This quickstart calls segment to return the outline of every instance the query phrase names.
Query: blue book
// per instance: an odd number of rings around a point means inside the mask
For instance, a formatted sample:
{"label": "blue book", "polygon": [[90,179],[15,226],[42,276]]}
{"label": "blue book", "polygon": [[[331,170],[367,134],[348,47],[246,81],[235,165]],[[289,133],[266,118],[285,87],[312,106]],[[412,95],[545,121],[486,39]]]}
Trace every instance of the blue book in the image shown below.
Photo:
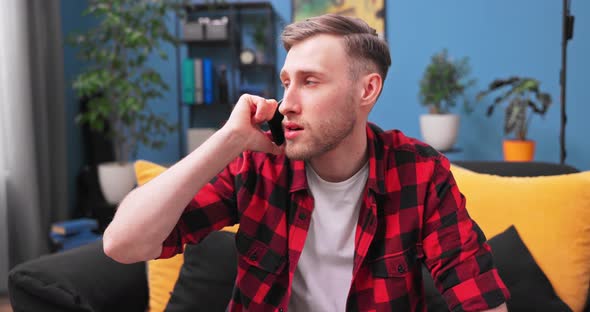
{"label": "blue book", "polygon": [[60,244],[69,239],[74,238],[79,236],[92,235],[97,235],[91,230],[84,230],[78,233],[68,235],[64,235],[57,233],[51,232],[49,235],[52,242],[56,244]]}
{"label": "blue book", "polygon": [[88,218],[81,218],[77,219],[63,221],[52,224],[51,231],[53,233],[67,236],[71,235],[85,231],[90,231],[98,229],[98,224],[97,220]]}
{"label": "blue book", "polygon": [[182,67],[182,100],[185,104],[189,104],[191,105],[195,103],[195,76],[194,69],[195,65],[193,60],[188,58],[183,60]]}
{"label": "blue book", "polygon": [[204,103],[209,105],[213,103],[214,99],[213,80],[213,64],[211,58],[204,58],[202,62],[203,70],[203,79]]}
{"label": "blue book", "polygon": [[61,247],[60,250],[66,250],[75,248],[93,242],[97,240],[102,239],[102,236],[91,232],[84,232],[74,236],[65,240],[60,244],[58,245]]}
{"label": "blue book", "polygon": [[50,235],[51,241],[56,246],[58,251],[62,251],[78,247],[95,241],[102,238],[102,235],[96,234],[89,230],[68,236],[52,233]]}

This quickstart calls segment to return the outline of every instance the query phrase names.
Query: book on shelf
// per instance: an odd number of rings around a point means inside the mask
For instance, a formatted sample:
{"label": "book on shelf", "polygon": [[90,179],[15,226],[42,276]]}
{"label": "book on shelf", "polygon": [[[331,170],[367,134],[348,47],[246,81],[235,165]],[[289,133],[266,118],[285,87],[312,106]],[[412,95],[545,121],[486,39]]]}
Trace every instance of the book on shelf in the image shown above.
{"label": "book on shelf", "polygon": [[203,82],[203,63],[202,59],[198,58],[194,58],[194,75],[195,103],[198,104],[203,104],[204,102]]}
{"label": "book on shelf", "polygon": [[183,103],[191,105],[195,103],[195,66],[193,60],[188,58],[183,60],[182,67],[182,88],[183,92],[182,95],[182,99]]}
{"label": "book on shelf", "polygon": [[214,101],[214,71],[212,58],[187,58],[183,60],[182,71],[183,101],[186,105],[203,104],[211,105]]}
{"label": "book on shelf", "polygon": [[202,61],[203,72],[202,70],[203,78],[202,83],[203,87],[204,97],[204,103],[209,105],[213,103],[214,99],[214,84],[213,77],[214,73],[212,60],[209,58],[203,58]]}

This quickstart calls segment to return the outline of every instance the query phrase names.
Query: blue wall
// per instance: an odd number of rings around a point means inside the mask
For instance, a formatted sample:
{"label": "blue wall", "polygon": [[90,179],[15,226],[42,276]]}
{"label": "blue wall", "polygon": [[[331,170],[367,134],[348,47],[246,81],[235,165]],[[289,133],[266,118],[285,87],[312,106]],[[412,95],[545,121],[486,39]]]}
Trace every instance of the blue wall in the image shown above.
{"label": "blue wall", "polygon": [[[473,75],[478,81],[472,93],[486,87],[491,80],[512,75],[530,76],[541,80],[541,88],[552,95],[554,102],[544,119],[534,115],[528,137],[537,141],[537,161],[559,162],[559,82],[561,31],[561,1],[537,0],[511,1],[507,0],[487,1],[458,0],[450,2],[432,1],[391,1],[387,0],[387,40],[390,45],[393,63],[386,81],[383,94],[370,116],[370,120],[387,129],[396,128],[411,136],[420,138],[418,119],[427,110],[418,103],[418,84],[424,69],[429,62],[431,55],[446,47],[453,57],[469,56]],[[574,37],[569,45],[567,98],[569,119],[566,139],[568,154],[567,163],[584,170],[590,169],[590,146],[586,137],[590,129],[584,118],[590,114],[590,93],[584,92],[583,79],[590,66],[590,61],[585,56],[590,55],[590,1],[573,1],[572,12],[576,18]],[[472,115],[463,115],[458,146],[463,152],[449,155],[450,160],[502,160],[502,110],[490,118],[485,116],[486,103],[481,103]],[[153,103],[152,109],[167,113],[170,120],[179,121],[175,49],[169,45],[170,60],[154,63],[172,87],[164,99]],[[184,135],[177,133],[170,135],[166,149],[156,151],[140,148],[138,157],[162,163],[172,163],[182,157]],[[63,30],[65,34],[75,29],[88,27],[88,21],[78,16],[86,1],[62,0]],[[68,124],[70,168],[77,171],[80,157],[78,129]],[[291,21],[291,0],[270,0],[284,24]],[[79,71],[82,65],[72,59],[72,48],[66,48],[66,80]],[[68,120],[72,120],[76,107],[70,90],[67,89]],[[182,134],[186,130],[188,110],[181,107],[183,129]],[[278,70],[282,67],[285,52],[278,46]]]}
{"label": "blue wall", "polygon": [[75,117],[78,113],[79,109],[76,99],[75,93],[71,87],[72,82],[84,67],[84,63],[76,58],[77,49],[70,45],[65,43],[65,39],[75,31],[82,31],[88,28],[93,24],[92,20],[81,16],[82,12],[87,6],[87,0],[62,0],[60,9],[61,17],[62,34],[64,39],[63,45],[64,49],[64,64],[66,112],[66,122],[68,166],[68,171],[67,175],[68,179],[69,203],[70,211],[74,210],[76,196],[75,192],[76,188],[76,177],[80,171],[84,155],[81,146],[81,133],[80,129],[75,122]]}
{"label": "blue wall", "polygon": [[[507,1],[474,1],[462,0],[453,2],[441,1],[388,1],[387,14],[387,35],[392,54],[393,64],[386,82],[383,95],[369,119],[386,128],[398,128],[413,136],[420,137],[418,116],[427,111],[417,101],[418,83],[431,55],[443,48],[448,48],[451,55],[458,57],[470,56],[473,77],[478,79],[477,90],[485,88],[492,79],[516,75],[533,76],[541,81],[541,88],[552,95],[554,102],[544,119],[534,115],[529,131],[529,138],[537,141],[537,161],[559,162],[559,121],[560,117],[559,96],[559,77],[561,50],[561,1],[535,0]],[[581,169],[590,169],[590,145],[587,138],[590,128],[583,118],[590,113],[590,94],[584,91],[585,73],[590,67],[590,2],[573,0],[572,12],[576,17],[574,35],[568,50],[568,67],[567,112],[569,116],[566,139],[568,154],[566,162]],[[502,110],[498,110],[491,119],[485,116],[486,103],[481,103],[474,114],[462,117],[462,125],[458,145],[464,152],[448,155],[452,159],[483,160],[501,160],[502,124]]]}
{"label": "blue wall", "polygon": [[[529,130],[529,138],[537,141],[536,161],[559,162],[560,93],[559,82],[559,73],[561,61],[561,1],[537,0],[520,0],[477,1],[463,0],[450,2],[432,1],[387,1],[387,40],[390,45],[393,62],[380,99],[368,119],[386,129],[397,128],[412,136],[420,138],[418,119],[427,110],[418,103],[418,87],[420,78],[432,55],[445,47],[453,57],[469,56],[472,69],[472,77],[477,79],[477,83],[470,93],[474,95],[478,91],[484,89],[493,79],[517,75],[533,77],[541,81],[541,89],[552,94],[553,104],[544,117],[534,115]],[[586,1],[573,1],[572,12],[576,17],[574,35],[568,46],[567,105],[568,122],[566,133],[567,163],[584,170],[590,169],[590,145],[586,138],[590,128],[583,118],[590,113],[590,94],[583,91],[584,71],[590,69],[590,59],[584,56],[590,55],[590,3]],[[467,115],[458,110],[462,115],[461,130],[457,145],[463,152],[448,155],[451,160],[502,160],[503,120],[502,110],[497,110],[492,117],[485,117],[486,101],[478,104],[474,113]],[[273,0],[272,4],[283,21],[288,24],[291,19],[291,1]],[[278,58],[281,67],[286,54],[279,45]]]}

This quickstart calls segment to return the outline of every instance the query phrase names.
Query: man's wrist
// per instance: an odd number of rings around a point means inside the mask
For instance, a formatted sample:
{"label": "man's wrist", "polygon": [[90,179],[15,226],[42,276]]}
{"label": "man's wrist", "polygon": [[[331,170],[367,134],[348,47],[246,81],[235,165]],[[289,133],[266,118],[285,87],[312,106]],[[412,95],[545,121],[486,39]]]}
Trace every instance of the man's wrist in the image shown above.
{"label": "man's wrist", "polygon": [[219,130],[217,131],[217,135],[219,135],[229,151],[230,150],[238,154],[246,150],[247,144],[247,137],[243,133],[243,132],[228,126],[224,126]]}

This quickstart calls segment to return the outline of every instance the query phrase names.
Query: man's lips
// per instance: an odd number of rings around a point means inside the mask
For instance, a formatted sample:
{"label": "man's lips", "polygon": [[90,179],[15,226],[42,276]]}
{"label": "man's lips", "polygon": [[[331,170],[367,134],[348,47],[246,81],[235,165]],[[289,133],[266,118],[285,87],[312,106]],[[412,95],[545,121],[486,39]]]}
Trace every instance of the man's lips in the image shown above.
{"label": "man's lips", "polygon": [[292,122],[285,122],[284,121],[283,126],[286,131],[294,131],[303,130],[303,127],[296,123]]}
{"label": "man's lips", "polygon": [[303,127],[296,123],[292,122],[284,122],[283,125],[286,140],[287,139],[294,139],[303,129]]}

